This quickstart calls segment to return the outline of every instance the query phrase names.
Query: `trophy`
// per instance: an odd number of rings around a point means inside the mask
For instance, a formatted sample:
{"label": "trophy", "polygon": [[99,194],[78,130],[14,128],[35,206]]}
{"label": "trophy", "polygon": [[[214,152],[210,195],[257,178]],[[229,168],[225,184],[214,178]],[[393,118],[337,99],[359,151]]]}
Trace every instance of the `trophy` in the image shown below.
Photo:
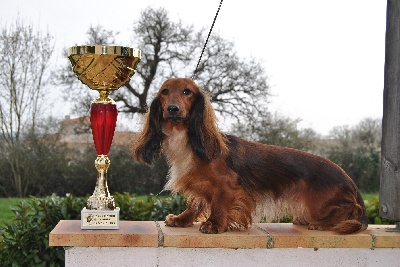
{"label": "trophy", "polygon": [[100,96],[92,101],[90,111],[90,119],[94,144],[98,155],[95,161],[95,167],[98,171],[97,180],[94,192],[87,201],[87,206],[82,209],[81,216],[81,229],[119,229],[119,208],[115,206],[114,198],[109,193],[107,182],[107,173],[110,163],[108,156],[115,130],[117,118],[117,109],[115,101],[108,97],[110,92],[117,89],[128,82],[135,72],[141,57],[141,50],[119,46],[109,46],[95,45],[93,46],[73,46],[68,49],[68,57],[70,61],[74,72],[80,81],[91,89],[96,90],[100,93]]}

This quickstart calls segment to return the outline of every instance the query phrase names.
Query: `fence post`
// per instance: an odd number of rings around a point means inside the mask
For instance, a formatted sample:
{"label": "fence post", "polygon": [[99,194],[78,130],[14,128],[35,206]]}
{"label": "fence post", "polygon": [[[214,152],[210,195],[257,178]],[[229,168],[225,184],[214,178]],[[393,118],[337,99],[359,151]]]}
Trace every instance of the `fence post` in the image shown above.
{"label": "fence post", "polygon": [[380,186],[380,216],[392,220],[396,221],[396,230],[400,232],[400,0],[387,0],[386,36],[385,47],[385,60],[384,81],[383,104],[382,135],[381,169]]}

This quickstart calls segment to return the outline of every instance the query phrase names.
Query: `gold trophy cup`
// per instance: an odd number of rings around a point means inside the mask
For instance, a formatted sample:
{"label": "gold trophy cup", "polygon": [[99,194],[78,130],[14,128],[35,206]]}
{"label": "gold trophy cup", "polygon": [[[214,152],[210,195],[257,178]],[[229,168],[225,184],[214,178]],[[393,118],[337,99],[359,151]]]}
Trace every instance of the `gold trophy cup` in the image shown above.
{"label": "gold trophy cup", "polygon": [[110,92],[117,89],[127,83],[134,74],[141,57],[141,50],[119,46],[106,46],[96,45],[94,46],[73,46],[68,49],[68,57],[70,61],[74,72],[80,81],[91,89],[99,91],[100,96],[92,101],[90,112],[90,119],[94,143],[98,155],[95,161],[95,166],[98,172],[96,186],[94,191],[87,201],[87,206],[81,211],[81,229],[119,229],[119,208],[115,206],[114,198],[109,193],[107,182],[107,173],[110,163],[108,156],[114,134],[117,118],[117,109],[115,101],[108,97]]}

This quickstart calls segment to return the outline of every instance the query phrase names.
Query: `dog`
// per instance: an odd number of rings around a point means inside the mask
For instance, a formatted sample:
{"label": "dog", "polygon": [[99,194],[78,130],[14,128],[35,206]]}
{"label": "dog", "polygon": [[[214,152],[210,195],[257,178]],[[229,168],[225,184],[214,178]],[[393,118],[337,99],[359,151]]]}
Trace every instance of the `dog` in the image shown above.
{"label": "dog", "polygon": [[141,133],[132,147],[133,156],[136,161],[150,165],[164,153],[170,166],[169,176],[165,188],[175,193],[182,192],[187,198],[187,208],[179,215],[168,214],[165,221],[166,226],[181,227],[191,226],[199,218],[205,218],[199,229],[202,233],[211,234],[222,233],[228,230],[239,230],[246,229],[254,222],[261,219],[273,221],[287,214],[293,215],[293,223],[307,226],[312,230],[332,230],[341,234],[351,234],[367,229],[368,219],[361,194],[352,179],[337,165],[322,157],[298,150],[248,141],[219,131],[215,114],[208,95],[193,80],[186,78],[173,78],[165,81],[151,104]]}

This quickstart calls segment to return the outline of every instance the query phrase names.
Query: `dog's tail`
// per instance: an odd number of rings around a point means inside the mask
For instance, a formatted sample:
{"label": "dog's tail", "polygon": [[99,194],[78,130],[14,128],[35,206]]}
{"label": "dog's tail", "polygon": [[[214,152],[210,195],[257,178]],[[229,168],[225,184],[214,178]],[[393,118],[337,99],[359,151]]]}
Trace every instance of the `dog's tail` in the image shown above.
{"label": "dog's tail", "polygon": [[332,229],[334,231],[340,234],[351,234],[356,233],[363,230],[366,230],[368,226],[368,219],[366,215],[365,215],[359,220],[353,219],[342,221],[335,225]]}

